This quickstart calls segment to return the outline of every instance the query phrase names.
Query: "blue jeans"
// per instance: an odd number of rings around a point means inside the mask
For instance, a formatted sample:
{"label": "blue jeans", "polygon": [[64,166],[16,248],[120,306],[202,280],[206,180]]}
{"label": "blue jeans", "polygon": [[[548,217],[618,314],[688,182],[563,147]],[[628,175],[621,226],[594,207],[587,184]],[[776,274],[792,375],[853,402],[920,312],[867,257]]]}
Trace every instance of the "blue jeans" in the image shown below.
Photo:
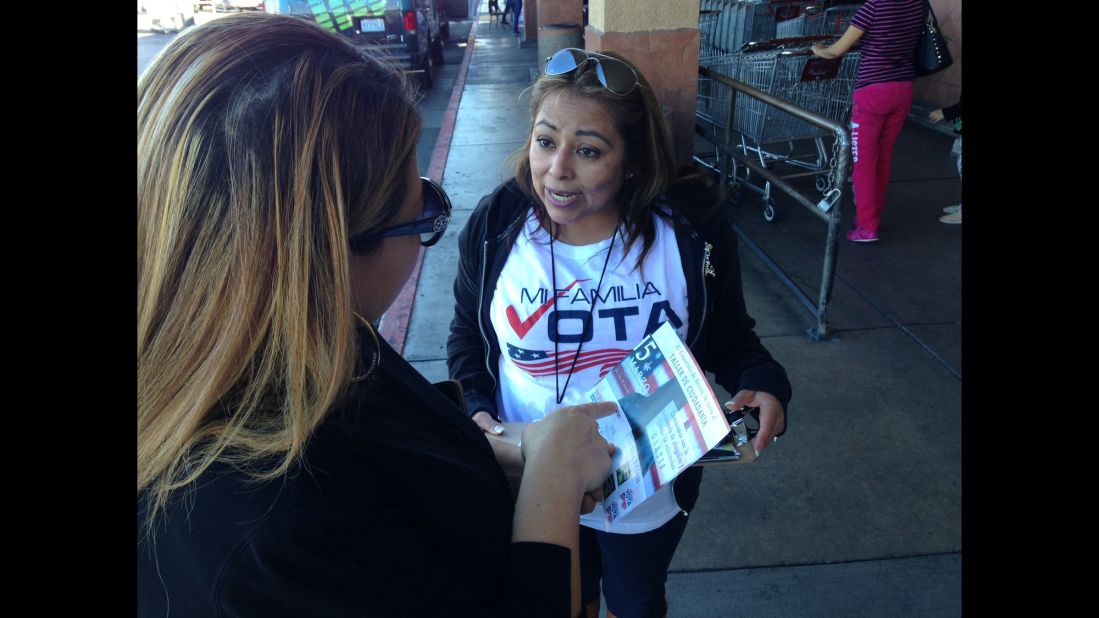
{"label": "blue jeans", "polygon": [[519,34],[518,25],[519,19],[523,6],[523,0],[509,0],[509,2],[513,7],[513,14],[512,18],[513,30],[514,34]]}
{"label": "blue jeans", "polygon": [[624,618],[660,618],[665,612],[665,587],[668,567],[686,527],[688,517],[681,512],[659,528],[642,534],[613,534],[580,525],[580,552],[582,604],[586,605],[599,598],[601,581],[603,594],[609,612]]}

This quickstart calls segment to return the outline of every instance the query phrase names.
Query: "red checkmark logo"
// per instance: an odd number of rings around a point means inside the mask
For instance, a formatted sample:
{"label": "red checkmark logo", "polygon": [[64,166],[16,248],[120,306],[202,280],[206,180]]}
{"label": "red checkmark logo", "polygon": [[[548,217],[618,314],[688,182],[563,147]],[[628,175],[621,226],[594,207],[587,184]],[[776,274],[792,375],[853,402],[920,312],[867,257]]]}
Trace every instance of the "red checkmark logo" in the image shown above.
{"label": "red checkmark logo", "polygon": [[[506,307],[505,312],[508,322],[520,339],[524,339],[525,336],[544,314],[553,306],[555,298],[551,297],[548,301],[535,310],[525,321],[520,319],[513,305]],[[580,282],[588,281],[588,279],[580,279],[571,283],[560,292],[562,293],[570,289]]]}

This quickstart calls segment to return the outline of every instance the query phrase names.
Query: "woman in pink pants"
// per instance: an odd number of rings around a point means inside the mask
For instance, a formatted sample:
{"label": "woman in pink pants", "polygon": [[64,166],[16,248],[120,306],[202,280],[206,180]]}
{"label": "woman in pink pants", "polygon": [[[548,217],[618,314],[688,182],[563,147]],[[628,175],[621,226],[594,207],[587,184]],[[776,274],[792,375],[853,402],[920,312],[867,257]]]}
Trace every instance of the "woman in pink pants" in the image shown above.
{"label": "woman in pink pants", "polygon": [[856,242],[873,242],[878,240],[878,230],[890,176],[892,150],[910,109],[915,78],[914,55],[922,25],[927,18],[927,0],[868,0],[859,8],[843,36],[830,46],[816,45],[812,48],[814,54],[823,58],[837,58],[848,52],[856,42],[861,40],[861,55],[853,98],[851,122],[851,136],[854,194],[856,206],[856,225],[847,235],[848,240]]}

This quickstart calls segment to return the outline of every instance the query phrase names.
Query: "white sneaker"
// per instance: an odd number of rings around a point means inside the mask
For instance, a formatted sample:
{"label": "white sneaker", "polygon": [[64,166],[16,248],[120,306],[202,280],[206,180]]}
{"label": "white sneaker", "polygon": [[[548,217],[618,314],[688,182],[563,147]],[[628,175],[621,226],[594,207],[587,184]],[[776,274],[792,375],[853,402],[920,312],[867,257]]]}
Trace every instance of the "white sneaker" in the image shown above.
{"label": "white sneaker", "polygon": [[949,214],[941,216],[939,219],[942,223],[951,224],[962,224],[962,215],[959,211],[958,213]]}
{"label": "white sneaker", "polygon": [[961,210],[961,204],[953,205],[943,208],[943,212],[949,214],[958,214]]}

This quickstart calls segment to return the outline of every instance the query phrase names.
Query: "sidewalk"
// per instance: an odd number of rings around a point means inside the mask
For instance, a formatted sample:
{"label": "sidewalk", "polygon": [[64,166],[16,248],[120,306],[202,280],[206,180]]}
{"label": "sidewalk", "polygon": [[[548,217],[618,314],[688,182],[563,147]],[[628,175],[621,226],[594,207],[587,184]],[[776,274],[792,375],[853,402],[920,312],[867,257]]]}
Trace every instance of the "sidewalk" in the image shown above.
{"label": "sidewalk", "polygon": [[[956,616],[961,614],[961,227],[939,224],[940,207],[958,202],[961,185],[949,154],[953,136],[912,121],[904,128],[894,154],[894,173],[879,242],[862,246],[842,240],[829,319],[836,338],[813,343],[804,334],[816,322],[752,252],[741,246],[746,303],[764,343],[787,369],[794,387],[787,435],[751,466],[717,466],[706,471],[701,497],[671,567],[668,586],[670,616]],[[457,270],[457,236],[478,200],[509,176],[500,166],[525,141],[529,112],[518,94],[531,83],[539,65],[536,46],[518,47],[511,32],[490,25],[484,8],[471,36],[472,49],[441,180],[456,207],[450,229],[438,245],[425,252],[405,341],[404,356],[431,381],[446,380],[445,343],[453,308],[452,284]],[[731,206],[735,221],[814,298],[819,285],[825,233],[823,222],[779,194],[775,222],[764,222],[758,196],[748,192],[740,205]],[[849,226],[855,210],[848,194],[842,203],[844,228]]]}

